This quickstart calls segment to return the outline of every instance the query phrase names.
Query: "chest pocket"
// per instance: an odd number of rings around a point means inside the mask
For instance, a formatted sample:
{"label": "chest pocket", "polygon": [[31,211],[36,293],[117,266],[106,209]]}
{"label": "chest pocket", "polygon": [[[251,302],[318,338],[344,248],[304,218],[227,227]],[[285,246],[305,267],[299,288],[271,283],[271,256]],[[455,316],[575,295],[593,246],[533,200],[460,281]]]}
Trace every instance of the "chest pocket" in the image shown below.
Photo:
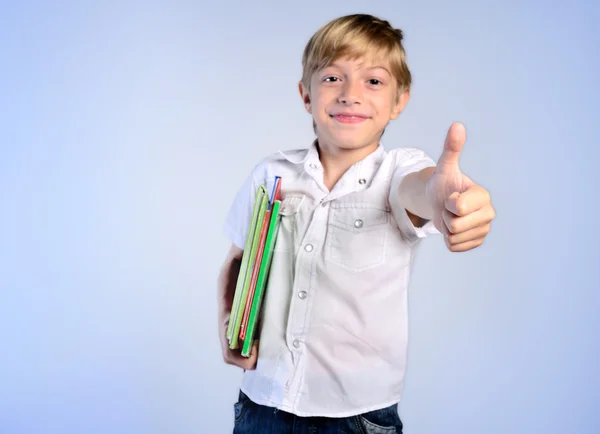
{"label": "chest pocket", "polygon": [[330,208],[325,255],[325,259],[350,271],[358,272],[370,269],[384,264],[390,217],[389,211],[371,205],[359,204],[337,207]]}
{"label": "chest pocket", "polygon": [[280,218],[279,227],[274,250],[279,251],[287,251],[294,252],[298,237],[297,219],[299,210],[305,196],[290,195],[285,197],[282,201],[279,212]]}

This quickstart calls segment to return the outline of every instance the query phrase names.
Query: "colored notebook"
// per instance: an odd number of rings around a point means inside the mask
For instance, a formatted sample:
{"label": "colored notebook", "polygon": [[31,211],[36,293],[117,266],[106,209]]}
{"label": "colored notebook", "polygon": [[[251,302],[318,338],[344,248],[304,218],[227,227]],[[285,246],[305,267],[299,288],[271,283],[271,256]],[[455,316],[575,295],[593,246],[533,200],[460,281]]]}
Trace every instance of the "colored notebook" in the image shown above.
{"label": "colored notebook", "polygon": [[242,318],[238,313],[241,306],[245,306],[253,265],[258,247],[257,226],[259,221],[262,222],[267,208],[267,192],[265,187],[261,186],[257,189],[252,217],[249,228],[237,281],[227,332],[227,337],[232,349],[238,348],[238,337]]}
{"label": "colored notebook", "polygon": [[256,287],[252,298],[252,302],[249,308],[248,319],[245,332],[243,339],[242,355],[248,357],[250,352],[262,311],[261,309],[267,282],[273,254],[273,250],[276,240],[279,222],[279,210],[281,202],[277,201],[273,204],[270,224],[270,228],[265,241],[264,253],[259,273],[257,278]]}
{"label": "colored notebook", "polygon": [[237,282],[227,334],[230,349],[240,349],[243,356],[248,357],[257,331],[261,316],[262,301],[264,297],[280,220],[279,211],[281,204],[281,177],[275,177],[271,198],[268,198],[266,188],[261,185],[257,191],[255,203],[248,232]]}

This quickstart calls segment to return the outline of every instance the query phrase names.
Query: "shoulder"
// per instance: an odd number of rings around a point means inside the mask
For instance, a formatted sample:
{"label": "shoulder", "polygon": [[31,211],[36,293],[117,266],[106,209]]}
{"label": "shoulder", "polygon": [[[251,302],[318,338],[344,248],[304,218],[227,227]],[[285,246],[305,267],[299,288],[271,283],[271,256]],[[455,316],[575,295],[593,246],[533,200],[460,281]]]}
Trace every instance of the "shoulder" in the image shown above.
{"label": "shoulder", "polygon": [[398,182],[406,175],[410,173],[419,171],[428,167],[435,167],[436,163],[424,150],[414,147],[404,147],[389,150],[386,154],[386,169],[390,175],[393,182]]}
{"label": "shoulder", "polygon": [[287,149],[279,150],[273,157],[284,164],[301,164],[307,159],[310,149],[308,148],[295,148],[291,149]]}
{"label": "shoulder", "polygon": [[415,147],[404,147],[400,148],[395,148],[387,151],[387,156],[393,161],[397,164],[401,165],[414,163],[421,162],[425,161],[433,163],[433,159],[423,150]]}
{"label": "shoulder", "polygon": [[280,174],[290,170],[294,170],[304,162],[308,154],[309,150],[305,148],[295,148],[297,149],[279,150],[267,155],[258,161],[254,166],[252,170],[252,176],[259,181],[270,179],[276,174]]}

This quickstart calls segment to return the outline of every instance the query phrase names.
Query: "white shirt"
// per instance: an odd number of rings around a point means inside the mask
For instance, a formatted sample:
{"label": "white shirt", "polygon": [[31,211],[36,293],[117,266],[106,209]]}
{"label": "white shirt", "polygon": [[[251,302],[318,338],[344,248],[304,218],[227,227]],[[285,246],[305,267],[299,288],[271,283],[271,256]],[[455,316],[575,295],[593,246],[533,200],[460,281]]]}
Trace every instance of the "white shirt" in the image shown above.
{"label": "white shirt", "polygon": [[397,198],[398,185],[405,175],[436,164],[423,152],[414,148],[394,149],[388,152],[380,144],[377,150],[351,167],[330,192],[323,182],[323,171],[314,142],[310,148],[277,153],[268,157],[257,165],[237,195],[226,219],[225,231],[235,245],[243,249],[253,207],[256,188],[262,183],[271,192],[275,175],[282,176],[281,222],[264,301],[262,325],[256,370],[245,371],[241,389],[256,403],[274,407],[301,416],[346,417],[381,408],[400,401],[407,355],[407,289],[414,252],[419,241],[436,230],[430,221],[420,228],[414,227]]}

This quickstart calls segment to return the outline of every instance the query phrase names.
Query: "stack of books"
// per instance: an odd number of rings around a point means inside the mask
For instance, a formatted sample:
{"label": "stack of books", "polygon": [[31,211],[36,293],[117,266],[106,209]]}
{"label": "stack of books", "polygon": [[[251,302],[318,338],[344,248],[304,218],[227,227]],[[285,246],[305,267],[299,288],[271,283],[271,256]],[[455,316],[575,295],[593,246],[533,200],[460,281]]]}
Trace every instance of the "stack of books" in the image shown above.
{"label": "stack of books", "polygon": [[249,357],[261,315],[262,301],[264,297],[274,248],[280,220],[279,211],[281,204],[281,177],[276,176],[270,199],[266,187],[260,186],[256,193],[256,197],[239,273],[227,332],[230,349],[241,349],[242,356]]}

